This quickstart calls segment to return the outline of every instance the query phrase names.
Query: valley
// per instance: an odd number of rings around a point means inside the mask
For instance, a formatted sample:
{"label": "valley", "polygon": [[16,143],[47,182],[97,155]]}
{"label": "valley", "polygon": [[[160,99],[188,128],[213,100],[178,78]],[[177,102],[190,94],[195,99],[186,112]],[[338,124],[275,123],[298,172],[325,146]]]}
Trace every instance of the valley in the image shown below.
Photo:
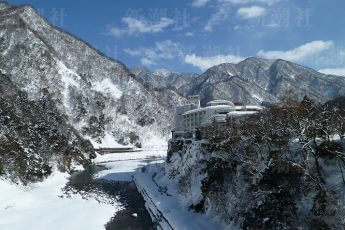
{"label": "valley", "polygon": [[[269,14],[276,5],[283,7],[291,1],[214,1],[192,0],[181,7],[184,17],[199,10],[221,8],[205,26],[176,26],[181,17],[172,18],[154,15],[155,20],[127,15],[120,18],[119,10],[130,13],[152,10],[153,3],[140,3],[137,10],[129,2],[100,4],[94,9],[95,5],[61,1],[64,7],[58,9],[53,2],[35,3],[28,1],[34,5],[53,6],[52,11],[60,13],[60,26],[44,15],[41,9],[28,4],[16,4],[0,1],[0,230],[33,229],[37,230],[152,229],[172,230],[273,229],[342,229],[345,224],[345,77],[333,74],[332,68],[325,68],[324,64],[330,63],[333,68],[336,58],[345,56],[343,51],[332,41],[316,40],[286,51],[260,49],[256,52],[247,50],[271,45],[272,41],[260,42],[267,36],[279,36],[276,46],[292,45],[285,40],[298,36],[281,36],[267,31],[281,28],[273,23],[255,33],[245,31],[231,23],[222,32],[212,31],[211,27],[228,18],[232,9],[237,9],[234,18],[241,21],[258,18],[258,9],[262,17]],[[245,55],[220,53],[200,56],[194,54],[211,44],[212,51],[225,49],[213,49],[212,44],[233,43],[233,33],[242,38]],[[303,60],[336,48],[338,53],[330,58],[320,57],[319,65],[304,66]],[[68,27],[61,26],[65,10],[77,7]],[[105,54],[104,44],[115,44],[116,55]],[[176,14],[180,10],[172,2],[170,7],[163,7],[159,12],[163,13],[174,6]],[[200,23],[204,17],[194,15],[189,23]],[[114,17],[120,24],[103,24]],[[75,31],[85,36],[85,40],[67,31]],[[95,25],[102,22],[103,27],[97,31]],[[184,40],[188,46],[173,40]],[[159,40],[163,35],[168,36],[165,41]],[[336,71],[342,75],[341,67]],[[231,36],[223,36],[230,31]],[[168,27],[169,33],[163,34]]]}

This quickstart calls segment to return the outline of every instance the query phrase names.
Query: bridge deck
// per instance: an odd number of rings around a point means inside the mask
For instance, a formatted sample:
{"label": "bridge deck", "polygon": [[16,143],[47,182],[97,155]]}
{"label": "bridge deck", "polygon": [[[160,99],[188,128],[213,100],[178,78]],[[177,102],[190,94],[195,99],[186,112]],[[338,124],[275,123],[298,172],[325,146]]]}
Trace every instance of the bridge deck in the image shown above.
{"label": "bridge deck", "polygon": [[121,153],[134,152],[138,152],[143,150],[139,149],[135,149],[130,147],[122,147],[124,148],[120,147],[122,148],[103,148],[95,149],[95,151],[96,151],[100,154],[104,154],[117,153]]}

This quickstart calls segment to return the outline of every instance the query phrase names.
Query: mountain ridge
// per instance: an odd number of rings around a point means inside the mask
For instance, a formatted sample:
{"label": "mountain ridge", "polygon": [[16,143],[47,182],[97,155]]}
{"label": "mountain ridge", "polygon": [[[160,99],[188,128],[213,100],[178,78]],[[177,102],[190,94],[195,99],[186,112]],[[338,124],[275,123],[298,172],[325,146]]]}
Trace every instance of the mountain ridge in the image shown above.
{"label": "mountain ridge", "polygon": [[[50,25],[48,21],[40,16],[37,11],[28,5],[12,6],[2,2],[0,20],[0,54],[3,58],[0,62],[0,70],[10,76],[12,81],[21,89],[27,92],[31,100],[36,100],[40,98],[43,90],[47,89],[58,105],[59,109],[68,116],[71,123],[86,137],[90,136],[97,142],[101,142],[102,138],[107,135],[113,136],[118,143],[139,145],[158,138],[167,140],[171,128],[176,106],[186,102],[186,96],[193,94],[200,94],[202,106],[212,99],[224,99],[247,104],[271,104],[278,103],[283,96],[285,91],[292,89],[300,97],[308,96],[312,99],[323,102],[345,94],[345,80],[341,77],[321,74],[314,70],[297,64],[279,59],[266,59],[254,57],[250,57],[236,64],[225,63],[211,67],[201,74],[160,71],[153,72],[142,68],[139,72],[134,68],[129,68],[119,61],[107,56],[76,36],[57,27]],[[91,132],[90,125],[98,130],[96,136]],[[144,137],[149,133],[150,138]]]}
{"label": "mountain ridge", "polygon": [[[12,78],[16,85],[29,93],[30,99],[36,100],[40,97],[42,89],[46,88],[59,105],[60,109],[67,114],[72,124],[85,135],[94,135],[86,131],[88,126],[95,123],[103,123],[99,134],[102,136],[107,135],[113,136],[116,141],[125,144],[135,144],[139,146],[150,139],[167,139],[172,125],[174,111],[173,104],[178,104],[186,99],[172,90],[153,87],[142,84],[121,62],[108,57],[79,38],[51,25],[44,19],[30,6],[26,5],[18,7],[5,8],[6,13],[0,15],[0,54],[2,58],[0,62],[0,69]],[[95,137],[97,141],[101,141],[102,137]],[[152,105],[147,107],[142,105]]]}
{"label": "mountain ridge", "polygon": [[271,104],[278,103],[283,97],[285,92],[291,90],[295,92],[301,100],[305,95],[319,102],[324,102],[345,94],[345,78],[340,76],[322,74],[311,68],[281,59],[266,59],[255,57],[249,57],[244,60],[236,64],[230,63],[224,63],[211,67],[204,72],[183,85],[177,88],[183,95],[200,94],[203,106],[209,101],[215,99],[222,99],[231,100],[248,104]]}

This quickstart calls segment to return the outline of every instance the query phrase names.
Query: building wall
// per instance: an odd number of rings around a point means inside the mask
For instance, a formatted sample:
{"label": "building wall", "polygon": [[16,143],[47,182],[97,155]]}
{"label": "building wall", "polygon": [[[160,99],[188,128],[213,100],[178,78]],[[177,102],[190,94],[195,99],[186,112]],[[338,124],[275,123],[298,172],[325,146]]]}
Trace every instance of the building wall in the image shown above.
{"label": "building wall", "polygon": [[191,104],[197,107],[198,109],[200,106],[200,96],[198,95],[194,95],[192,96],[188,96],[189,105],[190,104]]}
{"label": "building wall", "polygon": [[225,114],[229,112],[233,111],[236,109],[234,107],[222,108],[216,108],[212,109],[211,107],[206,107],[203,109],[201,109],[183,116],[185,117],[183,119],[184,121],[184,130],[187,132],[191,132],[196,129],[200,129],[203,122],[207,122],[212,116],[219,114]]}
{"label": "building wall", "polygon": [[[182,134],[179,132],[185,132],[185,135],[192,134],[197,130],[201,130],[202,126],[208,127],[207,123],[213,123],[209,120],[213,117],[217,120],[213,121],[219,125],[218,129],[221,130],[225,123],[225,119],[221,120],[217,119],[214,115],[221,115],[228,116],[230,112],[234,112],[230,116],[240,116],[244,115],[250,111],[255,111],[261,109],[257,106],[239,106],[235,106],[232,102],[228,101],[221,100],[217,100],[209,102],[207,107],[200,108],[200,99],[198,95],[188,96],[188,103],[189,104],[177,107],[176,111],[175,124],[175,128],[173,131],[177,136]],[[243,110],[243,114],[241,113]]]}
{"label": "building wall", "polygon": [[183,120],[184,122],[184,130],[188,132],[193,131],[191,130],[197,129],[201,127],[201,123],[202,123],[206,115],[206,111],[198,111],[200,112],[195,112],[184,116]]}
{"label": "building wall", "polygon": [[186,105],[180,106],[176,108],[175,125],[175,130],[177,131],[181,131],[185,129],[185,126],[183,114],[186,112],[190,110],[196,109],[198,108],[197,105],[193,104],[190,104]]}

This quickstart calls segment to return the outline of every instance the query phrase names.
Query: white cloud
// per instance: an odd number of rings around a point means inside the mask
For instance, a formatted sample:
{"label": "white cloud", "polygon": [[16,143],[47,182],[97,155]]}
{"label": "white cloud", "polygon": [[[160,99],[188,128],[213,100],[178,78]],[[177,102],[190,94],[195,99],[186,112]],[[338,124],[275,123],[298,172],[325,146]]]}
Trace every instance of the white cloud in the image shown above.
{"label": "white cloud", "polygon": [[256,6],[252,6],[250,7],[243,7],[238,9],[237,12],[237,16],[238,16],[244,19],[250,19],[262,16],[266,13],[266,9],[262,7]]}
{"label": "white cloud", "polygon": [[194,37],[194,33],[192,32],[186,32],[185,35],[187,37]]}
{"label": "white cloud", "polygon": [[202,7],[206,5],[210,0],[195,0],[192,2],[192,6],[195,7]]}
{"label": "white cloud", "polygon": [[220,2],[225,3],[240,4],[258,3],[266,4],[268,5],[271,5],[275,3],[282,1],[280,0],[219,0]]}
{"label": "white cloud", "polygon": [[253,4],[264,4],[270,6],[283,0],[218,0],[217,3],[216,7],[216,11],[211,15],[204,28],[204,30],[208,32],[212,32],[214,27],[217,26],[229,18],[232,13],[233,9],[231,8],[235,7],[238,7],[238,5]]}
{"label": "white cloud", "polygon": [[341,76],[344,76],[345,78],[345,67],[343,68],[330,68],[320,69],[319,72],[326,74]]}
{"label": "white cloud", "polygon": [[116,37],[119,37],[127,33],[126,30],[121,29],[114,27],[109,27],[108,30],[107,34],[112,35]]}
{"label": "white cloud", "polygon": [[223,6],[219,7],[218,7],[217,11],[213,14],[211,16],[206,24],[204,28],[204,30],[208,32],[212,32],[214,27],[218,25],[223,21],[228,18],[230,11],[230,7],[226,5]]}
{"label": "white cloud", "polygon": [[156,62],[150,59],[145,58],[141,58],[140,61],[141,65],[145,66],[149,66],[157,64],[156,63]]}
{"label": "white cloud", "polygon": [[244,57],[233,55],[222,55],[222,54],[214,56],[204,57],[198,56],[194,54],[190,54],[192,55],[186,55],[185,58],[185,63],[187,63],[197,67],[201,70],[204,71],[209,68],[213,66],[218,65],[224,63],[237,63],[245,59]]}
{"label": "white cloud", "polygon": [[164,17],[160,18],[160,20],[156,22],[151,22],[144,19],[141,19],[141,20],[129,17],[122,17],[122,22],[126,24],[126,28],[109,27],[108,30],[108,34],[118,37],[125,35],[130,35],[142,33],[154,33],[161,32],[167,27],[173,24],[174,20]]}
{"label": "white cloud", "polygon": [[330,49],[333,45],[334,43],[331,41],[325,41],[320,40],[316,41],[313,41],[300,46],[295,48],[291,50],[284,51],[278,50],[272,51],[268,51],[260,50],[257,54],[258,56],[263,57],[269,59],[282,59],[292,61],[301,61],[307,57],[309,56],[316,55],[326,50]]}
{"label": "white cloud", "polygon": [[140,56],[142,52],[142,50],[138,49],[124,49],[124,52],[131,56]]}
{"label": "white cloud", "polygon": [[131,56],[141,57],[140,58],[141,64],[149,66],[150,65],[155,65],[160,60],[166,59],[180,58],[184,57],[183,46],[179,43],[174,42],[170,40],[165,40],[167,41],[156,42],[154,47],[141,47],[134,49],[124,49],[124,52]]}

